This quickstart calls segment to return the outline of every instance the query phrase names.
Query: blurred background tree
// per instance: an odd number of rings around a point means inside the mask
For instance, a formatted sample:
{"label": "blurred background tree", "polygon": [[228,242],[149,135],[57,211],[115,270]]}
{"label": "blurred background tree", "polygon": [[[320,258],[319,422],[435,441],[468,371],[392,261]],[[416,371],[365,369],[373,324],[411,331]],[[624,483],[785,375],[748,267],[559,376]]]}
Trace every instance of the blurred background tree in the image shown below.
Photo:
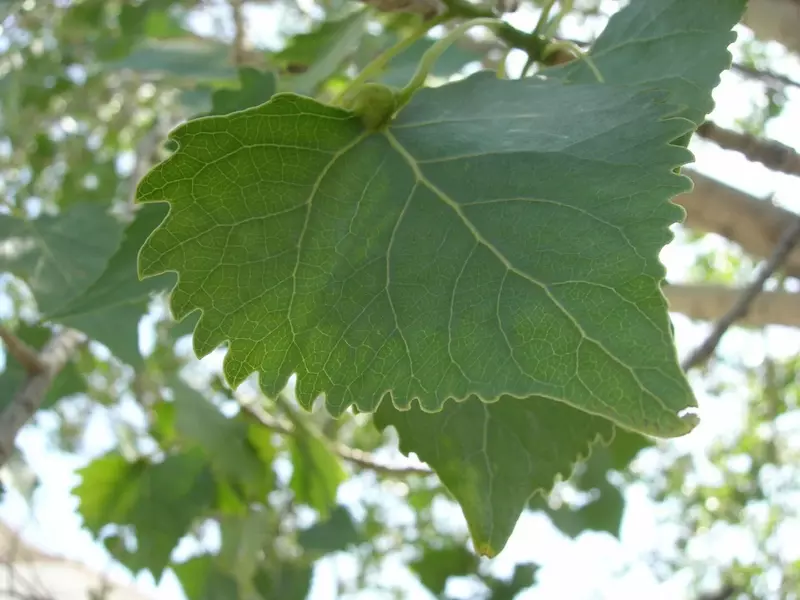
{"label": "blurred background tree", "polygon": [[[492,561],[473,556],[460,510],[424,465],[398,454],[392,429],[380,435],[361,414],[333,420],[323,411],[299,412],[290,387],[262,411],[254,378],[234,393],[221,381],[221,350],[198,362],[190,347],[194,316],[176,325],[170,320],[160,282],[122,291],[113,277],[100,278],[111,254],[125,269],[155,223],[132,222],[134,186],[149,167],[169,153],[162,141],[176,124],[201,115],[224,114],[262,103],[277,91],[296,91],[328,101],[374,56],[407,32],[419,16],[387,13],[346,0],[200,1],[29,0],[0,3],[0,213],[26,220],[23,229],[0,223],[0,308],[6,352],[0,383],[0,407],[8,408],[32,371],[11,348],[18,340],[39,351],[63,328],[83,332],[65,341],[65,364],[51,382],[42,407],[20,435],[4,471],[5,495],[0,513],[47,548],[107,568],[169,598],[491,598],[601,598],[628,595],[668,598],[796,598],[800,597],[800,428],[799,392],[800,251],[793,252],[709,361],[699,361],[690,374],[704,417],[700,427],[686,438],[657,443],[622,433],[609,448],[600,448],[546,499],[535,497],[502,556]],[[692,141],[694,190],[678,199],[688,218],[664,253],[678,345],[686,355],[727,312],[800,210],[800,1],[752,0],[733,48],[734,63],[715,93],[716,109]],[[433,74],[440,83],[504,61],[509,74],[519,74],[526,57],[490,36],[474,32],[446,51]],[[621,2],[576,0],[558,35],[582,44],[592,42]],[[392,64],[383,81],[400,85],[408,80],[430,39],[418,43]],[[540,3],[527,0],[506,20],[529,31],[539,16]],[[120,300],[102,312],[87,309],[85,289],[93,295],[114,294]]]}

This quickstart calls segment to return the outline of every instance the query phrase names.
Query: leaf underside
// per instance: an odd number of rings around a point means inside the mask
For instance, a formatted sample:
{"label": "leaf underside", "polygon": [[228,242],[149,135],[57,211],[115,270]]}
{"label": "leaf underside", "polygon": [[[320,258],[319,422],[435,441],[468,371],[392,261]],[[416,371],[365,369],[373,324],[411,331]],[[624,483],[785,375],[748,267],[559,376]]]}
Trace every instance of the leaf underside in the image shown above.
{"label": "leaf underside", "polygon": [[257,370],[266,395],[276,394],[295,370],[298,374],[298,398],[306,406],[322,392],[335,416],[354,404],[362,411],[373,411],[388,392],[401,409],[417,398],[425,412],[439,411],[446,399],[546,396],[644,433],[667,436],[685,434],[692,426],[676,414],[695,402],[677,363],[660,283],[664,273],[657,254],[670,237],[668,226],[681,218],[681,210],[667,199],[688,189],[688,180],[671,172],[691,155],[667,143],[691,129],[687,120],[663,118],[673,110],[652,95],[598,85],[571,85],[532,80],[504,81],[480,73],[459,83],[420,92],[386,132],[368,136],[350,113],[287,93],[251,110],[189,122],[173,133],[181,148],[140,182],[139,201],[170,201],[171,211],[140,252],[140,272],[144,277],[177,270],[180,278],[170,300],[177,319],[199,308],[203,313],[194,335],[195,350],[201,357],[229,339],[224,374],[234,387]]}

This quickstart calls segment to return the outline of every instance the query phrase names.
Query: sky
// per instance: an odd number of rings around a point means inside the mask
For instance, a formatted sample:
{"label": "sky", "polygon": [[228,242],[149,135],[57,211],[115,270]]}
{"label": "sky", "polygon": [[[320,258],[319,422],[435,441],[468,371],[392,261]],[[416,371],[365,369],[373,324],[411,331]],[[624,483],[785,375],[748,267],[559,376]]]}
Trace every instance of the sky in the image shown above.
{"label": "sky", "polygon": [[[601,533],[586,533],[575,541],[565,538],[540,514],[524,514],[503,553],[490,564],[497,575],[510,575],[515,563],[532,560],[542,565],[536,588],[522,593],[520,599],[623,597],[672,600],[683,597],[688,574],[679,574],[666,583],[658,583],[640,557],[662,544],[670,544],[670,533],[657,523],[658,513],[647,498],[645,486],[636,485],[626,492],[627,504],[620,541]],[[48,447],[43,431],[53,426],[53,417],[42,413],[20,434],[19,445],[42,482],[31,508],[20,495],[11,491],[0,506],[0,518],[22,529],[23,538],[50,552],[71,558],[130,582],[128,571],[112,563],[107,553],[83,530],[70,489],[79,481],[74,472],[89,459],[61,454]],[[769,172],[765,167],[750,163],[742,156],[696,140],[692,146],[697,161],[691,167],[761,198],[773,194],[775,202],[800,213],[800,184],[796,178]],[[691,450],[702,467],[704,450],[712,440],[741,426],[743,397],[731,392],[712,397],[697,386],[701,423],[689,436],[665,443]],[[800,336],[796,331],[772,326],[763,338],[736,329],[723,338],[720,353],[744,358],[747,364],[760,364],[767,346],[774,357],[800,354]],[[732,127],[738,119],[746,117],[760,97],[760,84],[744,81],[732,72],[726,72],[714,94],[718,105],[711,117],[718,125]],[[800,94],[792,89],[785,113],[769,125],[768,134],[777,140],[800,149]],[[275,47],[279,23],[267,9],[249,8],[249,33],[257,44]],[[680,237],[661,252],[671,282],[683,281],[696,253],[681,243]],[[751,540],[723,531],[703,546],[692,550],[698,554],[728,552],[746,559],[753,551]],[[311,600],[333,598],[327,589],[333,573],[353,573],[354,562],[343,555],[317,568]],[[157,585],[148,573],[134,578],[140,588],[152,592],[154,600],[181,600],[183,596],[175,576],[168,572]],[[674,315],[679,352],[682,356],[703,340],[709,325],[691,323],[680,315]],[[87,453],[96,456],[114,445],[114,435],[101,412],[93,417],[86,437],[91,443]],[[800,80],[800,63],[774,43],[766,48],[773,69]],[[350,505],[365,491],[363,483],[356,480],[343,484],[339,500]],[[786,545],[787,556],[800,555],[800,524],[789,522]],[[395,565],[386,575],[406,581],[421,599],[426,593],[400,565]],[[530,29],[536,16],[524,10],[506,18],[517,27]],[[463,516],[443,506],[444,517],[456,528],[464,529]],[[213,371],[220,368],[222,352],[216,352],[199,363]],[[568,21],[566,35],[586,39],[586,29]],[[199,17],[193,24],[201,33],[213,26],[210,16]],[[722,240],[708,235],[701,246],[708,248],[726,248]],[[511,55],[510,72],[520,68],[525,56]],[[143,348],[147,350],[149,330],[146,323],[142,326]],[[403,502],[395,502],[397,519],[403,520]],[[196,550],[185,544],[177,552],[184,556]],[[740,40],[750,37],[746,30],[740,29]],[[608,2],[608,12],[613,12],[616,3]]]}

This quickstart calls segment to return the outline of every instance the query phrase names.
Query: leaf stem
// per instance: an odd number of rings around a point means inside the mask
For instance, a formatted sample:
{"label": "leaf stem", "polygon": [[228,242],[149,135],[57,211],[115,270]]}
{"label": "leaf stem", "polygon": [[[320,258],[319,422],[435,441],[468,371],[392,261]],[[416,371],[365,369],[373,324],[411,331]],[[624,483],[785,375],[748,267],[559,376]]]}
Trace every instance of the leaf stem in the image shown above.
{"label": "leaf stem", "polygon": [[415,92],[423,86],[436,61],[457,39],[461,37],[472,27],[481,26],[495,28],[500,26],[502,22],[494,17],[479,17],[460,24],[445,36],[434,43],[423,55],[413,77],[409,82],[397,95],[397,108],[402,108],[411,98]]}
{"label": "leaf stem", "polygon": [[381,53],[369,63],[362,70],[350,83],[347,88],[334,98],[333,105],[341,105],[365,83],[374,78],[381,73],[392,59],[426,36],[431,29],[447,20],[447,15],[443,15],[425,23],[416,31]]}

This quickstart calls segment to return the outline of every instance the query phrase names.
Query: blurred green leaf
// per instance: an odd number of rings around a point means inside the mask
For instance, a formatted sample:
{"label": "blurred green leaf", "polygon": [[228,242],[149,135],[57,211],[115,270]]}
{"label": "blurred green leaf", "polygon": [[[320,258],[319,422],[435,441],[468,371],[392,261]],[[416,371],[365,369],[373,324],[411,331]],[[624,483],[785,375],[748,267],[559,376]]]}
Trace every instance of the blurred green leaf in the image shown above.
{"label": "blurred green leaf", "polygon": [[269,100],[276,91],[277,87],[277,81],[275,75],[271,72],[264,72],[251,68],[244,68],[239,70],[240,87],[236,89],[221,89],[214,92],[211,100],[212,106],[209,114],[214,115],[228,114],[263,104]]}
{"label": "blurred green leaf", "polygon": [[131,463],[119,454],[113,452],[96,459],[79,471],[81,482],[72,492],[79,498],[79,511],[87,528],[97,536],[108,523],[133,526],[136,533],[137,547],[130,555],[126,565],[134,571],[148,568],[157,580],[168,563],[172,551],[196,519],[202,516],[213,504],[215,493],[214,482],[205,458],[197,452],[189,452],[167,456],[162,462],[154,463],[141,459]]}
{"label": "blurred green leaf", "polygon": [[239,592],[237,582],[229,575],[220,569],[214,556],[203,555],[191,559],[181,564],[172,565],[173,570],[180,581],[188,600],[235,600],[239,598]]}
{"label": "blurred green leaf", "polygon": [[102,208],[91,204],[77,204],[54,216],[45,215],[36,219],[26,220],[0,213],[0,237],[7,246],[7,250],[0,254],[0,270],[8,271],[20,278],[28,285],[42,313],[47,314],[55,312],[78,296],[102,274],[109,259],[119,246],[122,235],[122,226]]}
{"label": "blurred green leaf", "polygon": [[329,516],[331,507],[335,504],[338,487],[346,478],[346,474],[338,458],[323,440],[308,432],[302,432],[291,437],[288,441],[293,468],[290,487],[295,494],[296,501],[310,506],[318,511],[323,519]]}
{"label": "blurred green leaf", "polygon": [[202,449],[213,467],[236,487],[240,487],[248,500],[263,501],[273,486],[273,475],[271,463],[262,463],[261,456],[248,440],[248,424],[239,416],[228,418],[198,392],[186,384],[176,376],[169,382],[174,395],[175,419],[175,429],[179,438]]}
{"label": "blurred green leaf", "polygon": [[339,71],[344,64],[357,50],[366,31],[366,25],[369,14],[366,9],[361,9],[342,19],[322,22],[317,28],[309,33],[295,35],[290,41],[286,48],[274,56],[275,61],[283,65],[301,65],[308,68],[305,72],[292,76],[287,76],[284,81],[287,88],[299,94],[312,95],[321,84]]}
{"label": "blurred green leaf", "polygon": [[440,548],[426,547],[420,557],[412,561],[409,566],[419,577],[421,582],[436,596],[440,596],[444,593],[447,581],[451,576],[462,576],[474,574],[478,569],[479,559],[464,546],[458,545],[453,545]]}
{"label": "blurred green leaf", "polygon": [[153,204],[139,208],[134,220],[125,228],[121,243],[107,263],[101,275],[79,295],[50,315],[55,320],[82,315],[88,315],[106,309],[123,305],[134,305],[141,307],[155,294],[169,290],[174,286],[176,279],[174,273],[167,273],[158,277],[140,280],[137,271],[136,260],[139,250],[149,235],[164,219],[168,211],[168,205]]}
{"label": "blurred green leaf", "polygon": [[268,510],[252,510],[243,516],[226,516],[221,519],[220,524],[222,535],[222,545],[217,559],[220,566],[225,572],[231,574],[237,582],[242,596],[252,591],[253,587],[253,578],[259,566],[263,560],[262,550],[269,541],[271,532],[269,528],[270,520]]}
{"label": "blurred green leaf", "polygon": [[223,43],[192,37],[159,40],[151,39],[142,42],[123,58],[106,63],[106,69],[111,72],[126,69],[145,75],[156,76],[167,76],[186,81],[212,81],[230,79],[236,76],[236,69],[230,65],[230,48]]}
{"label": "blurred green leaf", "polygon": [[314,554],[325,554],[346,549],[349,545],[358,544],[361,540],[361,535],[356,526],[349,511],[342,506],[338,506],[331,511],[327,520],[321,520],[309,528],[298,532],[298,543],[308,552]]}
{"label": "blurred green leaf", "polygon": [[311,565],[301,562],[291,562],[286,561],[277,563],[269,563],[268,568],[262,568],[255,576],[255,587],[264,599],[287,600],[306,600],[310,589],[313,571]]}

